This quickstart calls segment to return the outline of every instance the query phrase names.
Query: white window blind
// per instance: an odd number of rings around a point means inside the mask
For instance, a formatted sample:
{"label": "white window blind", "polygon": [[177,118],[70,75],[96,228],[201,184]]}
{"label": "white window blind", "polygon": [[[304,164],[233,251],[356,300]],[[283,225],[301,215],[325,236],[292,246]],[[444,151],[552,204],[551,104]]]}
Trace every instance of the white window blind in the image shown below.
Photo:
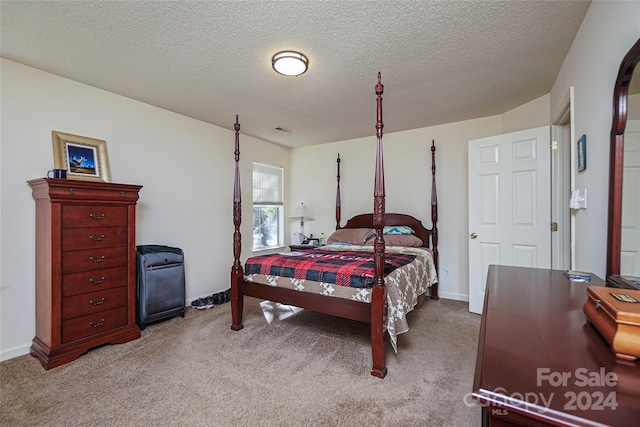
{"label": "white window blind", "polygon": [[253,163],[253,205],[282,205],[283,201],[282,192],[283,168],[259,163]]}
{"label": "white window blind", "polygon": [[282,246],[283,238],[283,168],[275,166],[253,162],[253,250],[271,249]]}

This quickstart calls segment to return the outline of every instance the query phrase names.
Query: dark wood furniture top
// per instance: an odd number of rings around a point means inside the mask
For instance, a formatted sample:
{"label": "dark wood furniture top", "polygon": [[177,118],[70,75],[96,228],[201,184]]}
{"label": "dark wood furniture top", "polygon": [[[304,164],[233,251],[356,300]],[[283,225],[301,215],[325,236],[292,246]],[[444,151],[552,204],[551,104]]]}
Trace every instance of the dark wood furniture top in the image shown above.
{"label": "dark wood furniture top", "polygon": [[640,420],[640,362],[617,360],[606,342],[587,320],[582,308],[587,299],[586,288],[590,286],[605,286],[605,282],[593,275],[591,282],[570,282],[562,271],[501,266],[489,266],[472,396],[483,409],[483,425],[525,425],[530,426],[553,425],[589,426],[600,425],[625,426],[637,425]]}

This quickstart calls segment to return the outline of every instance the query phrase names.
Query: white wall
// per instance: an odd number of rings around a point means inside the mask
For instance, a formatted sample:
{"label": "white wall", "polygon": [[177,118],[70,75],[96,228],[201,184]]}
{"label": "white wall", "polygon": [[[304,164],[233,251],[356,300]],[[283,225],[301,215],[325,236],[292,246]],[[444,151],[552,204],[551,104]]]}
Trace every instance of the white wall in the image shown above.
{"label": "white wall", "polygon": [[[436,173],[439,211],[438,226],[440,234],[439,244],[440,268],[447,267],[453,272],[450,280],[440,277],[439,294],[444,298],[468,300],[467,166],[467,141],[472,139],[501,133],[499,115],[485,118],[383,135],[386,199],[386,212],[406,213],[420,219],[426,227],[431,227],[431,140],[436,140]],[[309,147],[293,149],[291,156],[291,203],[304,202],[314,211],[316,220],[305,224],[305,232],[317,234],[324,233],[327,238],[335,228],[336,166],[337,153],[341,155],[341,170],[342,226],[350,218],[358,213],[372,212],[376,137],[363,138]],[[373,94],[372,103],[376,100]]]}
{"label": "white wall", "polygon": [[590,271],[601,277],[606,273],[607,212],[608,200],[610,131],[612,123],[613,88],[621,61],[629,49],[640,37],[640,1],[593,1],[578,32],[550,94],[552,117],[556,117],[561,109],[563,100],[572,85],[575,89],[575,104],[572,108],[575,114],[575,126],[576,138],[586,134],[587,146],[587,169],[576,174],[576,188],[588,190],[587,209],[579,211],[576,216],[576,269]]}
{"label": "white wall", "polygon": [[507,133],[549,125],[549,104],[550,96],[547,94],[528,103],[507,112],[501,115],[502,133]]}
{"label": "white wall", "polygon": [[[2,128],[0,135],[1,194],[0,221],[0,357],[4,359],[27,353],[35,332],[35,206],[27,180],[44,176],[53,166],[52,130],[106,140],[112,181],[143,185],[137,209],[137,244],[164,244],[184,249],[187,286],[187,296],[189,300],[228,288],[233,255],[232,250],[233,225],[232,211],[234,132],[12,62],[0,59]],[[289,150],[251,137],[241,135],[241,168],[244,199],[243,212],[243,259],[251,254],[251,161],[257,160],[289,168]],[[229,111],[230,127],[235,120],[235,112]]]}

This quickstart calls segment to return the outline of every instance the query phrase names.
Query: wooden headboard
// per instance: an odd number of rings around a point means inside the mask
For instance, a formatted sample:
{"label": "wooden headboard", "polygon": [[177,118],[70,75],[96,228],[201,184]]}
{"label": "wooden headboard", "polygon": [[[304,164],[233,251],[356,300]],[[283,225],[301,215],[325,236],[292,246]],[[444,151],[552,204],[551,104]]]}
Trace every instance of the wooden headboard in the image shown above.
{"label": "wooden headboard", "polygon": [[[431,238],[432,236],[432,231],[424,227],[421,221],[410,215],[395,213],[386,213],[384,221],[385,226],[400,226],[402,225],[411,227],[415,231],[415,235],[423,241],[423,246],[432,249],[434,249]],[[347,221],[346,225],[342,228],[373,228],[373,213],[368,213],[357,215]]]}

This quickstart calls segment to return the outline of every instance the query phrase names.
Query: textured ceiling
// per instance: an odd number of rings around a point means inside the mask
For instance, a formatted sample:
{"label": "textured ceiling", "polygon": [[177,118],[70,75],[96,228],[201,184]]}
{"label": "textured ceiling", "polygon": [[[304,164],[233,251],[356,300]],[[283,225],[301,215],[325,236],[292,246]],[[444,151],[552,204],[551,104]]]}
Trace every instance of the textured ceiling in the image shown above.
{"label": "textured ceiling", "polygon": [[[375,88],[377,72],[382,72],[385,133],[435,125],[503,113],[549,92],[590,3],[585,1],[213,1],[99,1],[1,1],[1,57],[232,130],[235,114],[239,115],[243,133],[290,147],[295,147],[375,135]],[[309,56],[310,71],[298,77],[283,77],[272,70],[270,61],[272,54],[285,49],[299,50]],[[276,126],[292,132],[277,132]]]}

